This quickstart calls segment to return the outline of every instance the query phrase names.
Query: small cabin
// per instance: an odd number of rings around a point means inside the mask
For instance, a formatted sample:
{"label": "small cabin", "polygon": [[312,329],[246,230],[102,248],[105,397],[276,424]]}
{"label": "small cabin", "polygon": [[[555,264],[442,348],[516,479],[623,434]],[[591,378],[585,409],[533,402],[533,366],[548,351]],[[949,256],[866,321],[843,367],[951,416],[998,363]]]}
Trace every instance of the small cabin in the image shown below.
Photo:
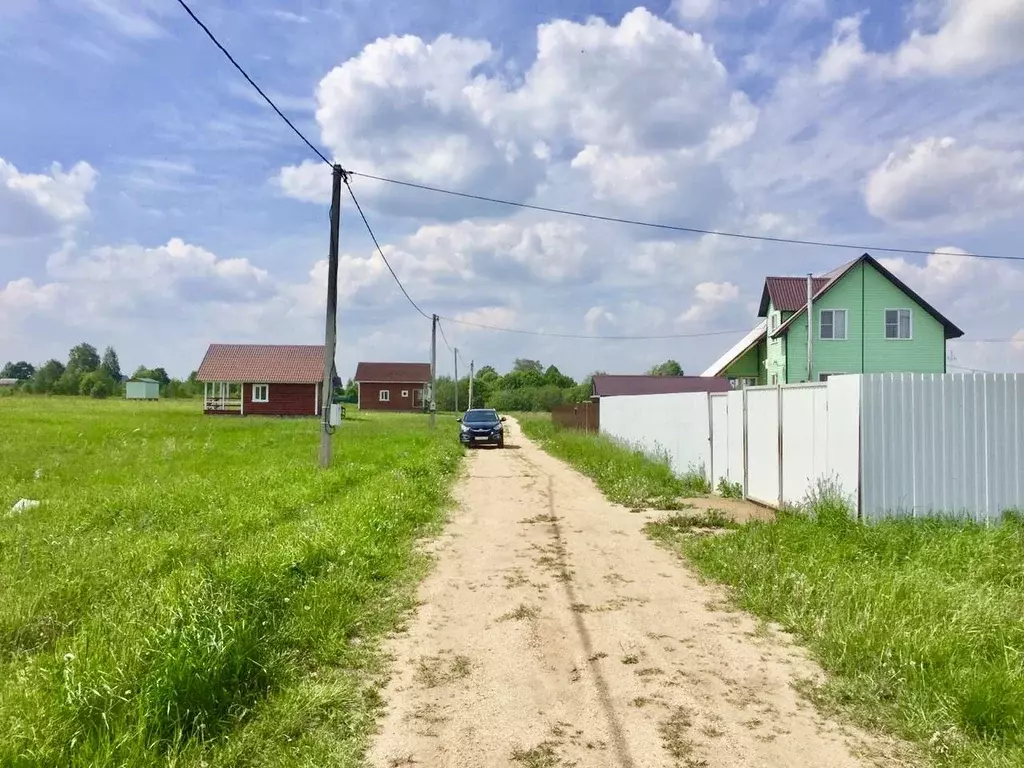
{"label": "small cabin", "polygon": [[[279,416],[320,416],[323,399],[324,345],[314,345],[211,344],[197,372],[197,380],[204,385],[204,414],[215,414]],[[337,377],[332,365],[332,382],[337,383]]]}
{"label": "small cabin", "polygon": [[157,400],[160,396],[160,382],[149,378],[138,378],[127,381],[125,389],[125,399],[146,400]]}

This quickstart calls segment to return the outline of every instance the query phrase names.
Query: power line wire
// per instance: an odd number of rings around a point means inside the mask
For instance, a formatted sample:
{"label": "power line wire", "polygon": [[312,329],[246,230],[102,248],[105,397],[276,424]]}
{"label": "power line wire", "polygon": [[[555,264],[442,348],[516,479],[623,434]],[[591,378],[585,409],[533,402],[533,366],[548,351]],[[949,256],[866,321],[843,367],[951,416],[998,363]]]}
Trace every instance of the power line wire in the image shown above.
{"label": "power line wire", "polygon": [[272,100],[248,74],[234,58],[231,54],[219,41],[211,31],[196,15],[184,0],[177,0],[179,4],[193,20],[205,33],[230,62],[276,113],[307,146],[325,163],[329,166],[333,165],[324,154],[314,145],[306,137],[276,105]]}
{"label": "power line wire", "polygon": [[456,191],[428,185],[353,171],[348,171],[351,175],[401,186],[452,196],[495,204],[585,219],[656,229],[775,243],[888,253],[919,255],[943,255],[967,258],[1014,261],[1024,261],[1024,256],[999,255],[885,247],[878,247],[844,243],[786,238],[708,229],[660,223],[584,212],[570,209],[551,207]]}
{"label": "power line wire", "polygon": [[440,322],[440,316],[437,324],[440,331],[443,342],[449,351],[450,352],[454,352],[453,348],[449,343],[446,337],[443,326]]}
{"label": "power line wire", "polygon": [[411,297],[386,257],[347,179],[346,178],[345,183],[350,195],[375,246],[379,255],[383,261],[400,289],[407,300],[418,313],[425,318],[430,318]]}

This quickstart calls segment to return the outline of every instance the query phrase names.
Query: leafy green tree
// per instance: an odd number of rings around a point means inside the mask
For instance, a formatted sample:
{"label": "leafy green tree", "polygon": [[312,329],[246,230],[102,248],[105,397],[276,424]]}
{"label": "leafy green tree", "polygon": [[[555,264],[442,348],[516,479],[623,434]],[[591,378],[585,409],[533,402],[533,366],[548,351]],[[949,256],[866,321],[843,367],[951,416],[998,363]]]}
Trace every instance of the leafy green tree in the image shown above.
{"label": "leafy green tree", "polygon": [[142,378],[148,378],[159,382],[162,388],[167,385],[172,381],[165,369],[161,367],[150,369],[140,365],[135,371],[131,377],[135,379]]}
{"label": "leafy green tree", "polygon": [[105,369],[101,367],[95,371],[91,371],[82,375],[79,380],[79,388],[78,393],[85,396],[89,396],[98,399],[103,399],[108,397],[115,393],[119,387]]}
{"label": "leafy green tree", "polygon": [[74,368],[67,367],[62,374],[53,385],[52,390],[53,394],[62,395],[76,395],[80,393],[81,385],[81,379],[85,375]]}
{"label": "leafy green tree", "polygon": [[123,378],[117,354],[112,346],[107,346],[102,357],[101,367],[107,374],[111,381],[120,383]]}
{"label": "leafy green tree", "polygon": [[55,359],[50,359],[36,371],[32,379],[30,386],[31,391],[38,394],[46,394],[51,393],[54,389],[56,382],[61,378],[65,371],[65,366],[59,361]]}
{"label": "leafy green tree", "polygon": [[36,372],[34,366],[25,361],[20,361],[16,362],[10,362],[6,363],[0,373],[0,378],[12,378],[22,380],[28,380],[32,378]]}
{"label": "leafy green tree", "polygon": [[67,369],[73,372],[79,376],[89,372],[94,371],[100,367],[101,363],[101,359],[95,347],[90,344],[84,342],[77,345],[70,350]]}
{"label": "leafy green tree", "polygon": [[544,384],[564,389],[576,386],[576,381],[567,375],[562,374],[556,366],[552,365],[545,370],[543,377]]}
{"label": "leafy green tree", "polygon": [[523,372],[532,372],[541,375],[543,372],[541,361],[522,358],[517,358],[514,362],[512,372],[516,373]]}
{"label": "leafy green tree", "polygon": [[662,363],[654,366],[648,371],[648,375],[663,376],[680,376],[685,375],[681,366],[675,359],[669,359]]}

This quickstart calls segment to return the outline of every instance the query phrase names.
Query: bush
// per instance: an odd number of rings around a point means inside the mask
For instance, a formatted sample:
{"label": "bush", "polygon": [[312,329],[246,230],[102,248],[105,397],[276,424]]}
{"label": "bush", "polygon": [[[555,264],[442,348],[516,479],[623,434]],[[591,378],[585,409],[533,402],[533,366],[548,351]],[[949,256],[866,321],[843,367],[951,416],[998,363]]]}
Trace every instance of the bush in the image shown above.
{"label": "bush", "polygon": [[739,499],[743,497],[743,485],[739,482],[730,482],[722,476],[719,480],[717,488],[718,492],[722,497]]}

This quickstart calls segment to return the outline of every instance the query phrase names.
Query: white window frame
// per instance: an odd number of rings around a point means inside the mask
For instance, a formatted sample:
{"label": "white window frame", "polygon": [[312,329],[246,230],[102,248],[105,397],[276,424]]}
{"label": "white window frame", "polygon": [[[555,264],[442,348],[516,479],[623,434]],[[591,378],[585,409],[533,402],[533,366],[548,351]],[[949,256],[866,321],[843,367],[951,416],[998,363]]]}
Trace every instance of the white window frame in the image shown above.
{"label": "white window frame", "polygon": [[774,311],[770,313],[770,330],[775,331],[779,326],[779,313]]}
{"label": "white window frame", "polygon": [[[818,339],[824,341],[844,341],[848,339],[848,313],[847,309],[838,308],[834,309],[823,309],[819,310],[819,329]],[[844,335],[840,337],[835,336],[835,313],[842,313],[844,320],[843,327],[844,331]],[[825,313],[829,313],[831,317],[832,336],[828,337],[823,336],[822,330],[823,328],[823,321]]]}
{"label": "white window frame", "polygon": [[401,393],[401,397],[404,399],[408,399],[409,395],[409,390],[402,390]]}
{"label": "white window frame", "polygon": [[383,390],[379,390],[379,402],[390,402],[390,390],[386,389],[381,389]]}
{"label": "white window frame", "polygon": [[269,403],[269,384],[252,384],[252,403]]}
{"label": "white window frame", "polygon": [[[909,308],[886,308],[883,313],[883,337],[886,340],[901,341],[913,340],[913,311]],[[888,336],[888,327],[887,316],[889,312],[897,312],[897,320],[896,327],[897,335],[892,337]],[[909,335],[905,337],[899,335],[901,330],[900,313],[906,312],[908,316]]]}

